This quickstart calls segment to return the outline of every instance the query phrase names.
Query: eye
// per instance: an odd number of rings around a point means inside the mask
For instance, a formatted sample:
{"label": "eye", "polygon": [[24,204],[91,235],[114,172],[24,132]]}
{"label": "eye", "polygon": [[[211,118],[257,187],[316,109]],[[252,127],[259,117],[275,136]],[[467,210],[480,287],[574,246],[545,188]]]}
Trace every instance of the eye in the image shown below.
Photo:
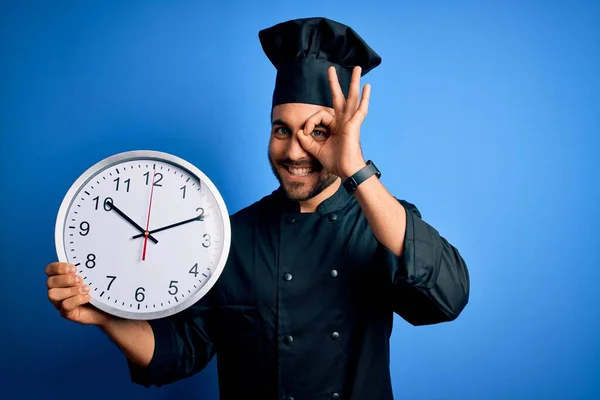
{"label": "eye", "polygon": [[326,140],[329,136],[328,132],[323,131],[319,130],[314,130],[311,134],[315,140]]}
{"label": "eye", "polygon": [[290,134],[291,133],[290,129],[289,129],[285,127],[275,127],[273,131],[274,135],[279,136],[285,136]]}

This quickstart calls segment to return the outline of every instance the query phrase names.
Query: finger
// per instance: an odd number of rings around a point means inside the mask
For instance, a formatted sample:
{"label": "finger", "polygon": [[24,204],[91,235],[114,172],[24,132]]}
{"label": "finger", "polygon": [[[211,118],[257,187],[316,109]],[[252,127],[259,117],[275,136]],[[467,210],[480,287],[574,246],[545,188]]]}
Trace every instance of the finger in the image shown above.
{"label": "finger", "polygon": [[54,262],[47,265],[45,269],[45,273],[49,276],[57,275],[66,274],[70,272],[76,272],[76,267],[72,264],[64,262]]}
{"label": "finger", "polygon": [[361,68],[357,66],[353,69],[351,79],[349,90],[348,98],[346,104],[346,110],[347,115],[352,116],[358,107],[359,99],[360,84],[361,72]]}
{"label": "finger", "polygon": [[80,294],[71,297],[67,299],[62,302],[62,310],[67,313],[72,311],[78,307],[87,303],[92,299],[89,293],[87,294]]}
{"label": "finger", "polygon": [[332,97],[333,108],[334,108],[336,115],[343,115],[344,110],[346,101],[342,90],[339,81],[335,67],[331,66],[328,70],[328,75]]}
{"label": "finger", "polygon": [[325,109],[321,109],[321,110],[311,116],[305,123],[303,131],[305,135],[311,135],[315,129],[316,125],[321,125],[327,128],[329,134],[333,134],[335,127],[335,116]]}
{"label": "finger", "polygon": [[64,288],[53,288],[48,291],[48,297],[51,302],[56,304],[61,302],[67,299],[81,294],[85,294],[89,292],[89,287],[86,285],[81,285],[83,286]]}
{"label": "finger", "polygon": [[350,121],[352,124],[361,125],[368,113],[369,102],[370,98],[371,86],[367,83],[363,88],[363,92],[360,104]]}
{"label": "finger", "polygon": [[82,284],[83,280],[80,276],[73,273],[68,273],[70,274],[52,276],[47,279],[47,285],[48,289],[57,288],[62,288],[78,286]]}
{"label": "finger", "polygon": [[320,160],[319,158],[322,145],[316,141],[315,141],[313,137],[301,130],[298,135],[298,139],[302,148],[318,160]]}

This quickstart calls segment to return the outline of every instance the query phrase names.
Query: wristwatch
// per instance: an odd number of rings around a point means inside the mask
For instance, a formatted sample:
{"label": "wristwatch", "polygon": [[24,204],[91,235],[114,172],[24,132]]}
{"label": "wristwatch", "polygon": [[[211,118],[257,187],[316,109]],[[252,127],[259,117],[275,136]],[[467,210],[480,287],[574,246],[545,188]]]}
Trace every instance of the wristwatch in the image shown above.
{"label": "wristwatch", "polygon": [[372,161],[368,160],[366,163],[367,165],[345,180],[343,184],[347,192],[351,194],[355,191],[360,184],[375,174],[379,180],[381,176],[381,173]]}

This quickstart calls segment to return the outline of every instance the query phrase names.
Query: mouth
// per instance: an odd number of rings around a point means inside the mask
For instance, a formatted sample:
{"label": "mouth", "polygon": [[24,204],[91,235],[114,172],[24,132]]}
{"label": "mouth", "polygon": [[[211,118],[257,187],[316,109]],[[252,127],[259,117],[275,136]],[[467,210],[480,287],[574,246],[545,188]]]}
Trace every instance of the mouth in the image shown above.
{"label": "mouth", "polygon": [[314,172],[314,168],[310,167],[301,167],[283,166],[283,167],[291,176],[298,177],[304,177],[308,176],[312,173]]}

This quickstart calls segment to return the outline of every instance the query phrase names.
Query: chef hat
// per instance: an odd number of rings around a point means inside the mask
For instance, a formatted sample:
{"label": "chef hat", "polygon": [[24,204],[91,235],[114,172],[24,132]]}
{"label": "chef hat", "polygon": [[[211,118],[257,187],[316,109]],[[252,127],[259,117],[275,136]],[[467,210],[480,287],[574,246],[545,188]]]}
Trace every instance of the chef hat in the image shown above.
{"label": "chef hat", "polygon": [[326,18],[305,18],[283,22],[260,31],[259,38],[264,52],[277,70],[276,81],[272,101],[272,107],[286,103],[305,103],[333,107],[327,71],[330,66],[334,66],[344,94],[347,98],[353,67],[361,66],[363,76],[380,64],[381,59],[352,28]]}

